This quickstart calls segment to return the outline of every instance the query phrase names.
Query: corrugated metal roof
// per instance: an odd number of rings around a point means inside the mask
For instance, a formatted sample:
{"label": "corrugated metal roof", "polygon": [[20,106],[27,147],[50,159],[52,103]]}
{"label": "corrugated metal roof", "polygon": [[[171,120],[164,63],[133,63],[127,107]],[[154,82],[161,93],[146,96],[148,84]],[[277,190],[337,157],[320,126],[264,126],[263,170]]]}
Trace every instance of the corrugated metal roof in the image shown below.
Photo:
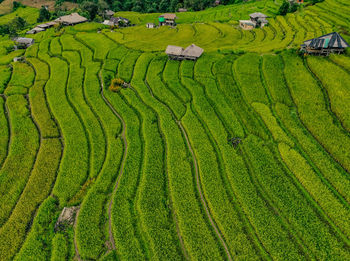
{"label": "corrugated metal roof", "polygon": [[251,18],[267,18],[268,16],[264,14],[259,12],[256,12],[249,15]]}
{"label": "corrugated metal roof", "polygon": [[316,38],[305,41],[304,42],[305,45],[312,48],[345,48],[350,47],[349,45],[340,34],[336,32],[333,32]]}

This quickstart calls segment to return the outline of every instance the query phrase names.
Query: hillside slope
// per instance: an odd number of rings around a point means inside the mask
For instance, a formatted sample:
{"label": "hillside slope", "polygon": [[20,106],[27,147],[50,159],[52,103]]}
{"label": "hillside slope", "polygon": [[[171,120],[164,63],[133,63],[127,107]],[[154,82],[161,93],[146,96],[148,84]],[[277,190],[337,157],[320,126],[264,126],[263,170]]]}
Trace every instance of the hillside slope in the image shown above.
{"label": "hillside slope", "polygon": [[[307,259],[350,260],[350,57],[346,54],[326,57],[299,56],[295,50],[304,40],[337,30],[348,40],[350,6],[346,0],[326,0],[322,3],[308,7],[297,13],[269,18],[270,26],[250,31],[243,31],[237,27],[237,19],[244,19],[249,12],[265,10],[274,15],[277,9],[272,1],[263,1],[252,4],[214,8],[202,12],[179,15],[179,25],[175,28],[147,29],[144,23],[156,20],[157,14],[121,13],[139,25],[112,31],[94,23],[87,23],[65,28],[57,33],[53,28],[35,35],[35,44],[29,48],[8,53],[6,47],[12,43],[7,37],[0,38],[0,185],[0,260],[303,260]],[[186,46],[193,42],[206,50],[197,61],[170,61],[163,51],[168,44]],[[70,224],[54,227],[63,207],[79,206]],[[131,84],[115,93],[109,90],[111,80],[116,78]],[[26,62],[12,62],[13,57],[25,55]]]}

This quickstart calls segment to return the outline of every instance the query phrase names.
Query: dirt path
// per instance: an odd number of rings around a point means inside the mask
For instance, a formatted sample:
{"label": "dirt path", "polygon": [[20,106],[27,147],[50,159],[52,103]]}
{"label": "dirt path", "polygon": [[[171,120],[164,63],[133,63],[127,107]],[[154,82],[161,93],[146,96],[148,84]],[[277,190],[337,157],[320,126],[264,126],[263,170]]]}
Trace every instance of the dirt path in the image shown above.
{"label": "dirt path", "polygon": [[73,238],[74,243],[75,253],[75,258],[73,259],[80,261],[82,261],[82,259],[81,259],[77,245],[76,236],[76,231],[77,221],[80,209],[80,206],[79,209],[77,211],[75,215],[74,226],[74,240]]}
{"label": "dirt path", "polygon": [[126,125],[123,119],[114,108],[110,103],[106,97],[104,95],[104,87],[101,72],[101,70],[99,74],[100,82],[100,89],[101,95],[103,99],[109,108],[110,108],[114,115],[118,117],[122,124],[122,129],[121,138],[123,139],[124,145],[124,152],[121,165],[120,168],[118,177],[112,193],[111,199],[108,208],[108,215],[109,229],[108,227],[109,235],[110,242],[111,244],[113,249],[116,249],[115,244],[115,243],[112,231],[111,210],[112,209],[113,197],[115,194],[117,190],[122,176],[126,158],[128,147],[128,146],[125,133],[126,131]]}
{"label": "dirt path", "polygon": [[[221,234],[212,218],[208,208],[202,192],[200,183],[199,172],[197,161],[193,150],[189,140],[186,132],[181,122],[182,121],[177,120],[174,114],[170,108],[164,103],[156,97],[154,95],[151,88],[150,87],[147,82],[148,81],[145,81],[145,85],[146,85],[152,97],[165,106],[181,130],[185,139],[192,156],[193,162],[195,169],[196,181],[196,185],[200,195],[201,202],[203,206],[207,216],[213,228],[215,233],[221,242],[225,250],[228,260],[232,261],[232,258],[227,246],[221,235]],[[180,238],[181,238],[181,234],[178,234]],[[180,244],[181,242],[183,240],[180,240]]]}
{"label": "dirt path", "polygon": [[185,138],[187,145],[192,156],[194,168],[195,168],[196,184],[197,188],[199,192],[201,201],[208,218],[215,232],[215,233],[221,242],[225,250],[228,260],[232,261],[232,258],[227,246],[220,233],[215,223],[212,218],[202,192],[200,182],[198,165],[197,160],[189,140],[186,132],[181,122],[180,121],[176,121],[176,122],[180,128]]}

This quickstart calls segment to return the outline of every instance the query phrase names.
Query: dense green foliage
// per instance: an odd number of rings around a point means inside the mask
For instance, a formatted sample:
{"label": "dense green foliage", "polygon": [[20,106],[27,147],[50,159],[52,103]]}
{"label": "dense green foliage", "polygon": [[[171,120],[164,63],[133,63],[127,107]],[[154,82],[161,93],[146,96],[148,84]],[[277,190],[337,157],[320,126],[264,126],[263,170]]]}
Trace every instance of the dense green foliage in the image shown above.
{"label": "dense green foliage", "polygon": [[[313,5],[304,4],[298,11],[282,16],[275,16],[282,1],[262,0],[217,7],[197,12],[178,13],[178,27],[145,28],[145,23],[157,21],[158,13],[119,12],[115,16],[129,17],[136,26],[111,30],[96,22],[89,22],[56,30],[50,29],[32,36],[36,43],[27,49],[14,51],[8,35],[0,38],[0,260],[285,260],[350,260],[350,151],[350,59],[348,54],[325,57],[300,56],[295,49],[306,39],[337,30],[348,40],[350,5],[344,0],[329,0]],[[118,10],[161,11],[174,11],[174,7],[201,8],[214,4],[210,2],[179,1],[114,2]],[[204,48],[204,54],[196,61],[169,60],[163,52],[168,44],[185,47],[193,43]],[[249,31],[239,29],[237,19],[246,19],[251,12],[263,12],[269,15],[269,25]],[[70,224],[55,226],[63,207],[79,207]],[[15,18],[15,14],[33,9],[19,7],[15,12],[0,18],[1,25]],[[24,55],[24,62],[13,62],[13,58]],[[117,93],[108,89],[114,82],[118,87]],[[28,24],[35,23],[39,13],[31,20],[25,19]],[[96,16],[101,11],[99,6],[107,4],[100,1]],[[94,5],[84,4],[93,11]],[[40,18],[47,19],[43,10]]]}

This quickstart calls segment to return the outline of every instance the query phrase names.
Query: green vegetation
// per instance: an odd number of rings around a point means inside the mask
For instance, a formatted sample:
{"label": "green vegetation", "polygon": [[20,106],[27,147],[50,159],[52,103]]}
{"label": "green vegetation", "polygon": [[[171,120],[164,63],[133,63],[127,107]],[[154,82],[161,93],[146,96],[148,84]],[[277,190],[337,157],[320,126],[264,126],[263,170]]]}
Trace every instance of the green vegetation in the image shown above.
{"label": "green vegetation", "polygon": [[[15,50],[8,33],[0,38],[0,260],[227,260],[348,260],[350,241],[350,133],[350,60],[348,51],[343,55],[319,56],[300,56],[296,49],[304,40],[337,30],[348,40],[350,5],[344,0],[328,0],[314,5],[310,0],[296,10],[283,16],[276,15],[283,1],[262,0],[223,5],[196,12],[196,1],[189,3],[175,1],[154,2],[151,11],[149,3],[130,2],[128,7],[116,4],[115,10],[134,10],[118,12],[114,15],[129,18],[135,26],[111,30],[99,23],[93,22],[64,27],[57,33],[53,28],[31,36],[36,42],[29,49]],[[163,53],[167,45],[187,46],[193,43],[204,49],[204,54],[196,61],[171,60]],[[177,27],[146,28],[145,23],[156,22],[160,12],[172,11],[185,6],[190,12],[178,13]],[[19,7],[13,13],[0,17],[0,25],[5,25],[16,17],[23,17],[28,26],[36,23],[40,12],[36,9]],[[239,28],[238,19],[246,19],[253,11],[268,14],[269,25],[249,31]],[[54,227],[64,207],[77,206],[79,210],[71,224],[59,229]],[[84,4],[90,16],[100,21],[103,2]],[[49,19],[43,7],[39,21]],[[15,56],[25,56],[23,62],[12,62]],[[203,1],[200,8],[214,4]]]}

